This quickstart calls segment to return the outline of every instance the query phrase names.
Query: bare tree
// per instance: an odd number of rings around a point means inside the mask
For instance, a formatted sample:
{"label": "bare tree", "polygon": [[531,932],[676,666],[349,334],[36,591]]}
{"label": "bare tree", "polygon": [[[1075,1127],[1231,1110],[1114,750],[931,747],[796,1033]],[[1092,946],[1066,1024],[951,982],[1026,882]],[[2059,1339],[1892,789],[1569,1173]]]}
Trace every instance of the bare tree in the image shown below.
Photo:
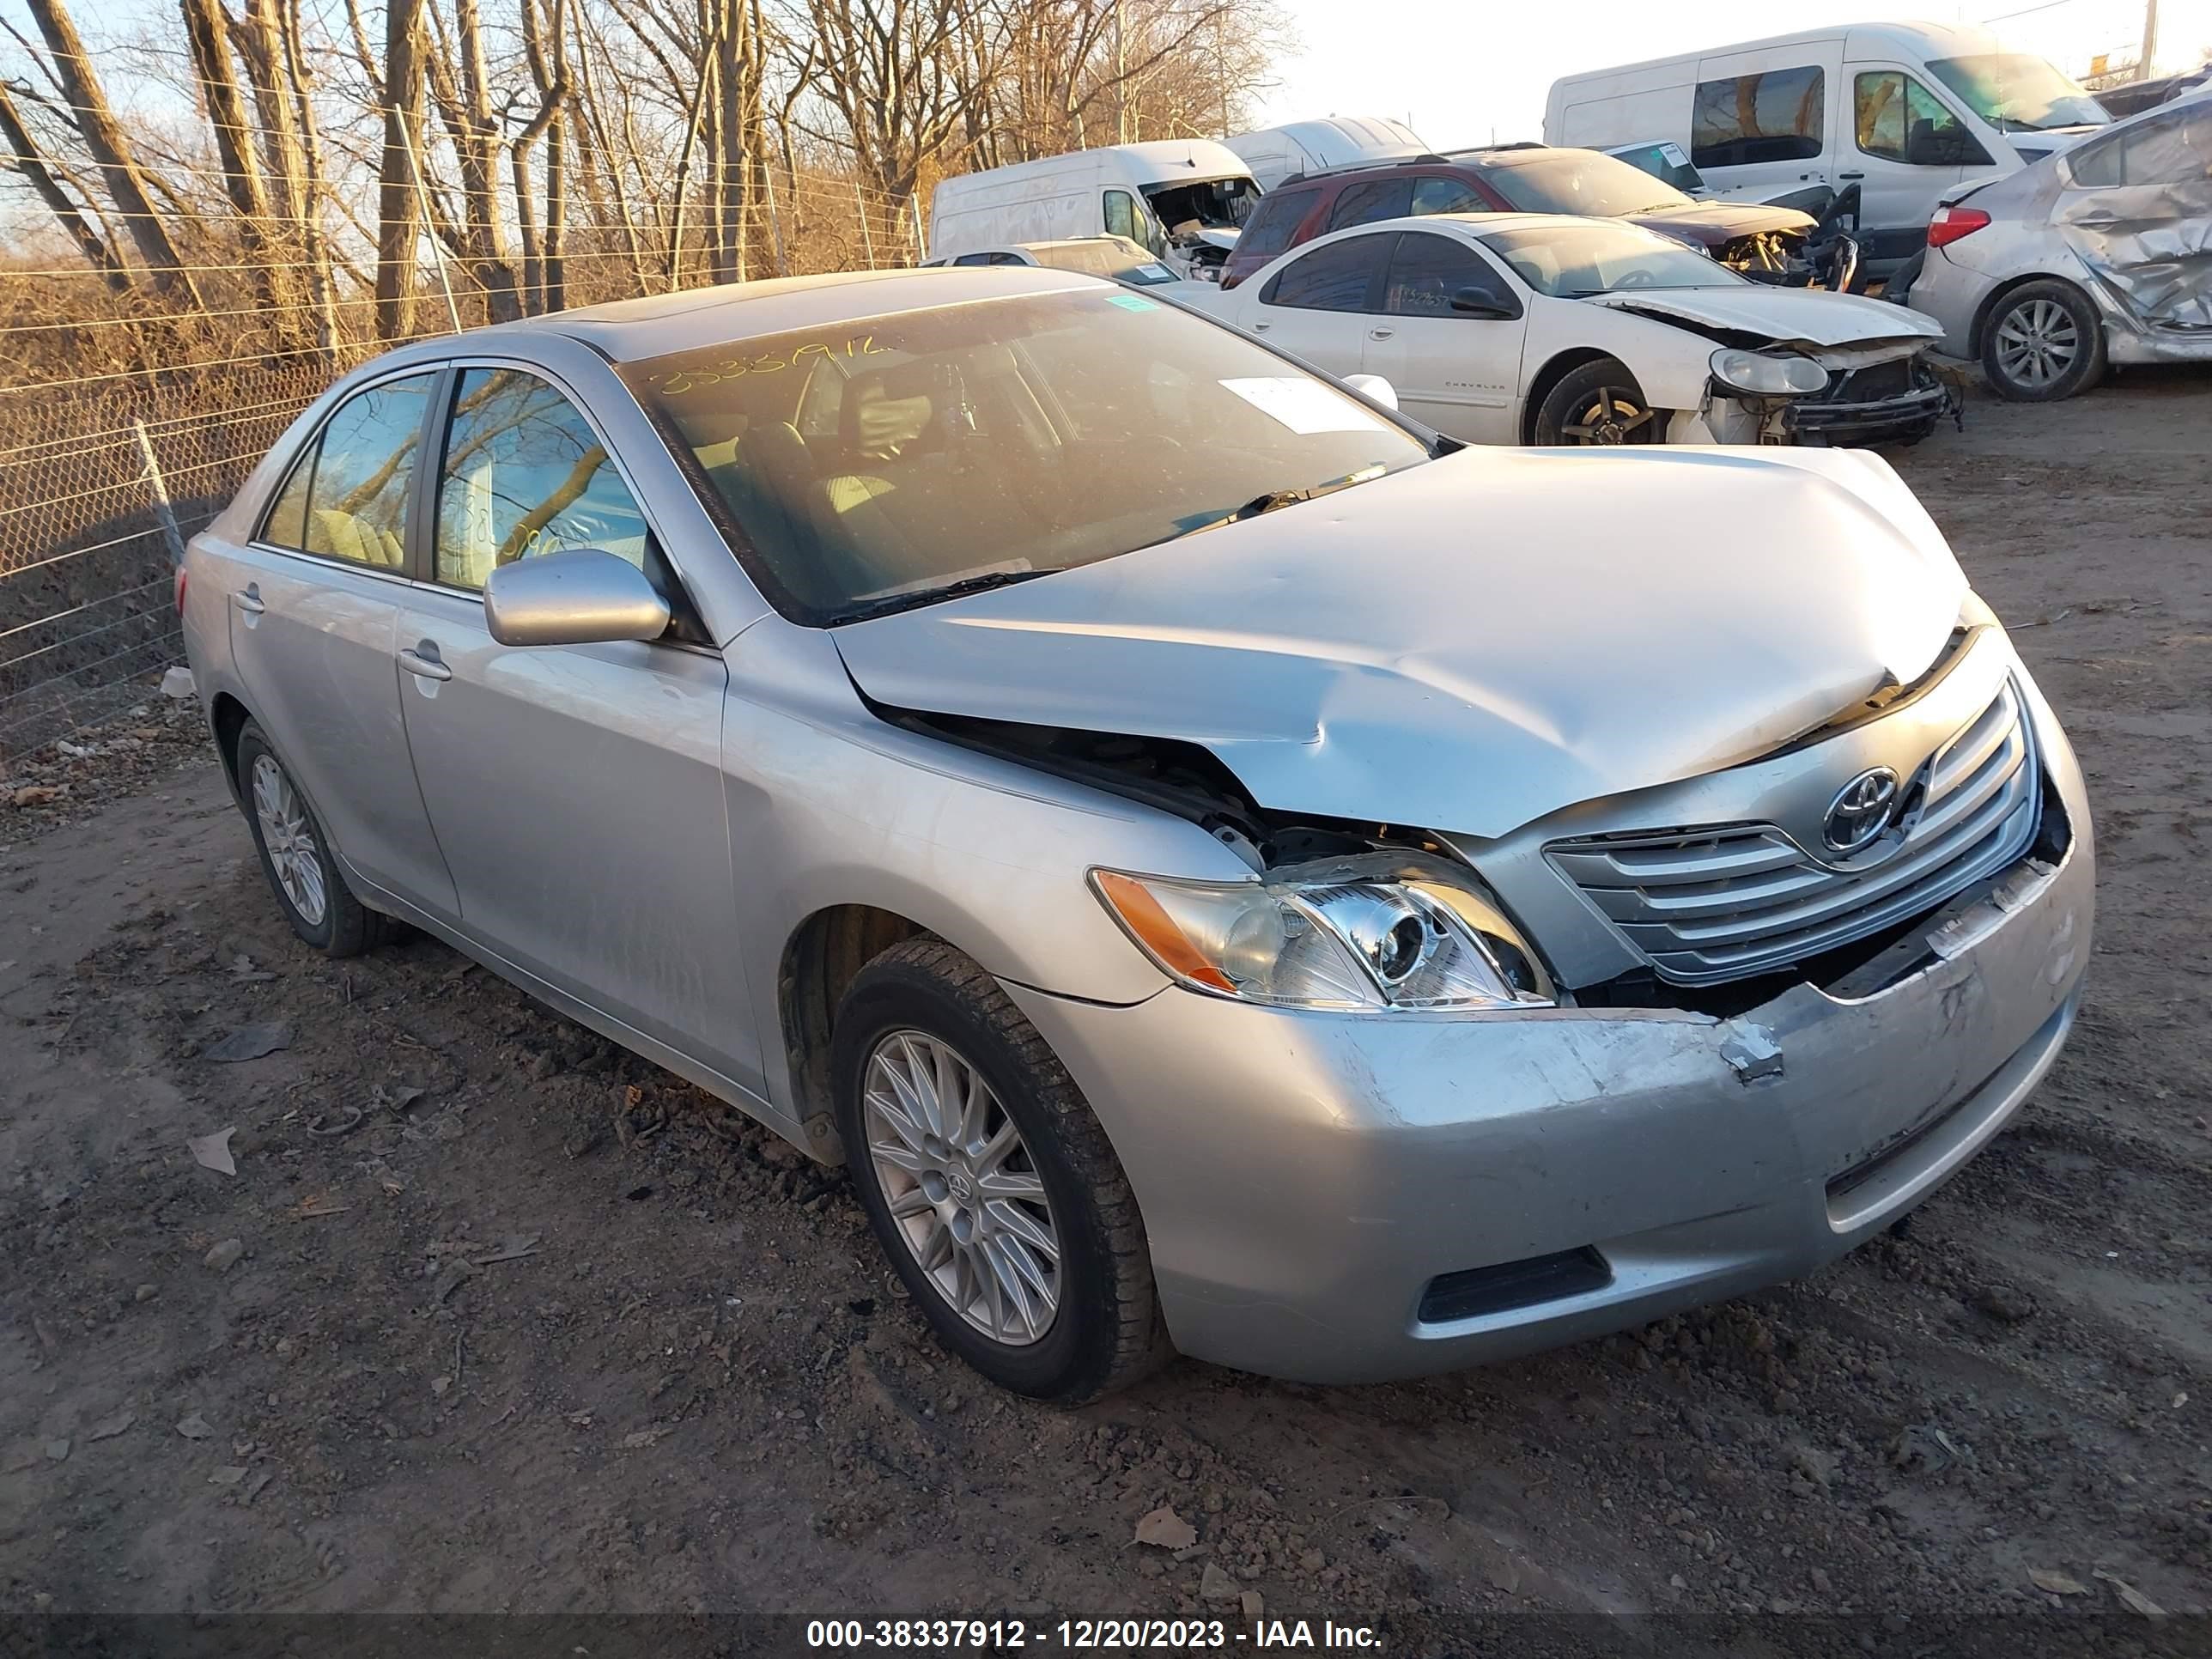
{"label": "bare tree", "polygon": [[167,227],[153,206],[132,148],[109,104],[103,84],[93,69],[64,0],[26,0],[49,51],[52,70],[67,105],[67,112],[120,213],[125,228],[159,294],[199,306],[201,297]]}
{"label": "bare tree", "polygon": [[382,114],[383,140],[378,185],[374,305],[376,337],[382,340],[404,338],[412,331],[415,248],[421,222],[419,207],[422,187],[416,156],[422,99],[422,0],[386,0],[386,44],[380,76],[356,22],[356,41]]}
{"label": "bare tree", "polygon": [[12,169],[26,179],[89,264],[100,272],[108,288],[116,294],[127,293],[132,286],[127,270],[110,242],[94,227],[54,173],[43,152],[23,122],[7,85],[0,82],[0,137],[4,137],[10,149]]}

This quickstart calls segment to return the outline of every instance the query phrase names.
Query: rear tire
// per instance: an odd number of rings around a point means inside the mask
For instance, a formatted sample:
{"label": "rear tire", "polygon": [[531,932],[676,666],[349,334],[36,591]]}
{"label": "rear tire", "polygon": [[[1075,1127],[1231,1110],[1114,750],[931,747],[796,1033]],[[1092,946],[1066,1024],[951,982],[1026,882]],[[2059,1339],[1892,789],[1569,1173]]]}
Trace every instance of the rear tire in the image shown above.
{"label": "rear tire", "polygon": [[1617,360],[1606,356],[1580,366],[1564,376],[1544,398],[1534,420],[1533,441],[1539,446],[1604,446],[1663,442],[1669,415],[1650,406],[1632,374]]}
{"label": "rear tire", "polygon": [[344,881],[322,825],[258,723],[248,720],[239,732],[234,763],[243,807],[266,879],[293,931],[303,942],[325,955],[338,959],[358,955],[395,935],[400,925],[361,904]]}
{"label": "rear tire", "polygon": [[986,1377],[1012,1392],[1062,1406],[1079,1405],[1134,1382],[1168,1356],[1142,1220],[1125,1175],[1097,1120],[1057,1057],[991,975],[950,945],[917,937],[879,954],[857,975],[836,1015],[831,1048],[834,1106],[854,1188],[895,1271],[945,1346]]}
{"label": "rear tire", "polygon": [[2094,386],[2106,372],[2106,351],[2100,317],[2087,295],[2068,282],[2049,279],[2027,283],[2002,296],[1990,312],[1984,326],[1981,357],[1985,377],[1992,390],[2006,400],[2038,403],[2062,400]]}

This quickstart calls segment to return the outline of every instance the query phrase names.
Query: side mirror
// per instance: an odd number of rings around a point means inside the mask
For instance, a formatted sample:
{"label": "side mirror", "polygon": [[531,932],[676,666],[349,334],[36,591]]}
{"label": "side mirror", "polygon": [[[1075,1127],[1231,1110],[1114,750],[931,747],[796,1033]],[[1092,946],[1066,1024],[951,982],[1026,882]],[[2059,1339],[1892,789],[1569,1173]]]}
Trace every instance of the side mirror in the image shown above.
{"label": "side mirror", "polygon": [[1500,304],[1495,293],[1472,286],[1460,289],[1451,294],[1449,302],[1450,310],[1455,314],[1488,319],[1508,319],[1516,315],[1516,312]]}
{"label": "side mirror", "polygon": [[522,559],[495,568],[486,583],[483,598],[487,626],[494,640],[508,646],[563,645],[651,640],[661,636],[671,623],[670,607],[638,568],[602,549],[575,549]]}
{"label": "side mirror", "polygon": [[1375,402],[1395,411],[1400,407],[1394,386],[1384,377],[1369,374],[1354,374],[1345,377],[1345,384]]}

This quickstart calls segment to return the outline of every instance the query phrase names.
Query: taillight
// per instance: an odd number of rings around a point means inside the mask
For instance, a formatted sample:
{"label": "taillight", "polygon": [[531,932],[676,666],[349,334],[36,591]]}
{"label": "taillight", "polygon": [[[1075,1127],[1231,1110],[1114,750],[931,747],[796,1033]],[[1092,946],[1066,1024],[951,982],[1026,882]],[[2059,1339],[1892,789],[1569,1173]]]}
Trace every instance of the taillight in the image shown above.
{"label": "taillight", "polygon": [[187,580],[185,568],[181,562],[176,567],[173,580],[174,602],[178,615],[181,617],[185,610]]}
{"label": "taillight", "polygon": [[1936,210],[1928,227],[1927,241],[1931,249],[1945,246],[1990,224],[1992,219],[1987,212],[1969,207],[1944,205]]}

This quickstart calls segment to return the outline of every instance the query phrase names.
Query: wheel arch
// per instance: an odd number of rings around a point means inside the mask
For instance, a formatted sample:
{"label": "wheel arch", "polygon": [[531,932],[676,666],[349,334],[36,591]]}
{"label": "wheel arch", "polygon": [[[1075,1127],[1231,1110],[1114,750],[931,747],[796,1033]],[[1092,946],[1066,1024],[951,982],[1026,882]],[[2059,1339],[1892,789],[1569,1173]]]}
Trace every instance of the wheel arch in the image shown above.
{"label": "wheel arch", "polygon": [[807,1151],[827,1164],[842,1162],[845,1153],[835,1124],[830,1061],[832,1035],[838,1007],[853,981],[870,961],[907,939],[937,936],[921,923],[894,910],[864,903],[837,903],[817,908],[802,919],[787,937],[780,958],[776,995],[779,1030],[787,1063],[793,1115],[801,1125]]}
{"label": "wheel arch", "polygon": [[1559,381],[1575,370],[1591,362],[1606,360],[1619,361],[1634,380],[1634,371],[1617,352],[1594,346],[1577,346],[1561,349],[1548,359],[1530,382],[1523,399],[1519,422],[1519,441],[1523,445],[1534,444],[1536,421],[1544,402]]}
{"label": "wheel arch", "polygon": [[236,697],[227,691],[217,693],[210,704],[209,717],[220,758],[233,795],[242,799],[237,765],[238,742],[244,727],[252,717],[250,710]]}
{"label": "wheel arch", "polygon": [[2015,275],[1994,286],[1981,301],[1972,320],[1969,335],[1969,349],[1978,361],[1984,348],[1988,325],[2003,301],[2023,287],[2048,281],[2062,284],[2079,293],[2098,319],[2100,330],[2103,325],[2103,313],[2092,295],[2080,283],[2060,272],[2045,270],[2034,270]]}

